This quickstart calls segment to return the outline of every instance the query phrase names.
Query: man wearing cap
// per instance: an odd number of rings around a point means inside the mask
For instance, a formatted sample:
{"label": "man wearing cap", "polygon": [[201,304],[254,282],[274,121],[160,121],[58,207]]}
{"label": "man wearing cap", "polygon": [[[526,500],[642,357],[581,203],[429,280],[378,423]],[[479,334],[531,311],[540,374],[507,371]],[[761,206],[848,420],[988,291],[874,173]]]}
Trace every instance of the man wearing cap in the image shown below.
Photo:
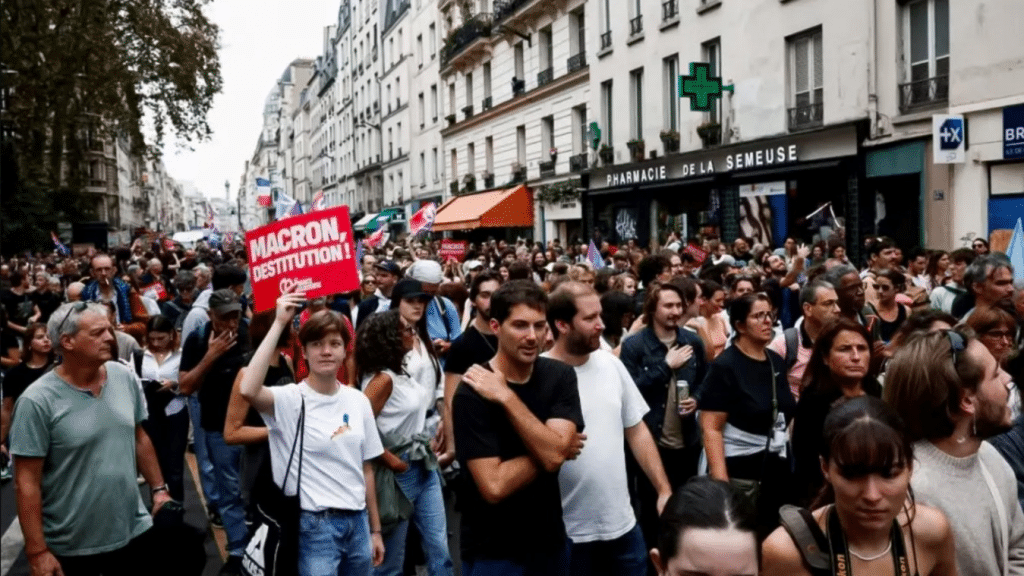
{"label": "man wearing cap", "polygon": [[432,297],[427,304],[425,314],[427,321],[428,334],[438,355],[443,358],[447,353],[453,341],[461,335],[462,331],[458,312],[453,302],[445,297],[436,295],[444,278],[441,265],[433,260],[425,259],[416,261],[407,271],[407,276],[421,282],[424,291]]}
{"label": "man wearing cap", "polygon": [[363,320],[373,314],[390,310],[391,296],[392,290],[402,275],[401,268],[391,260],[382,260],[372,265],[377,281],[377,289],[375,293],[361,302],[352,314],[352,320],[357,329]]}
{"label": "man wearing cap", "polygon": [[241,322],[242,310],[237,291],[231,288],[223,288],[211,292],[208,302],[209,321],[197,331],[188,336],[183,347],[180,366],[179,385],[182,395],[197,392],[202,434],[195,434],[196,444],[203,443],[205,451],[213,465],[213,483],[218,497],[217,507],[225,529],[228,542],[227,548],[230,556],[221,574],[239,574],[247,533],[244,508],[239,485],[239,469],[242,446],[227,446],[222,435],[232,386],[239,370],[245,363],[248,350],[248,337],[246,324]]}

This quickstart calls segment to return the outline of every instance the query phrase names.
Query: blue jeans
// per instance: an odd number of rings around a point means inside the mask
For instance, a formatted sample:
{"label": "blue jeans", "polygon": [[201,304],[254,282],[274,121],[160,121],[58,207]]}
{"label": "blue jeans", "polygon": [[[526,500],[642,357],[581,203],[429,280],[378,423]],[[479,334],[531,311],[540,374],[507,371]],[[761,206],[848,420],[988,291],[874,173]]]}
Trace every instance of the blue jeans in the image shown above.
{"label": "blue jeans", "polygon": [[367,514],[365,510],[351,511],[329,510],[314,512],[303,510],[300,517],[299,558],[299,576],[371,576],[373,568],[371,539]]}
{"label": "blue jeans", "polygon": [[194,394],[187,397],[188,410],[193,430],[193,444],[200,475],[200,482],[207,505],[216,510],[218,506],[219,497],[215,481],[213,465],[207,451],[205,439],[205,431],[200,424],[200,406],[197,396]]}
{"label": "blue jeans", "polygon": [[571,548],[571,567],[573,576],[607,575],[612,576],[644,576],[647,572],[647,551],[641,531],[637,523],[630,531],[616,539],[609,541],[597,541],[582,543],[572,543]]}
{"label": "blue jeans", "polygon": [[231,556],[242,556],[248,536],[248,529],[245,522],[245,511],[240,488],[239,473],[243,448],[239,446],[230,446],[226,444],[221,433],[206,431],[204,435],[208,453],[214,466],[215,485],[220,496],[218,506],[227,538],[227,550]]}
{"label": "blue jeans", "polygon": [[[415,521],[420,534],[430,576],[451,576],[453,572],[453,563],[449,554],[444,500],[442,495],[439,472],[427,470],[422,461],[410,462],[404,458],[402,459],[411,465],[408,471],[396,475],[396,480],[403,493],[413,503],[414,509],[412,520]],[[402,576],[409,520],[400,523],[386,535],[384,540],[385,550],[384,562],[374,572],[376,576]]]}
{"label": "blue jeans", "polygon": [[568,576],[570,572],[570,543],[567,538],[565,545],[557,552],[542,556],[533,554],[528,561],[521,562],[499,559],[463,559],[462,576]]}

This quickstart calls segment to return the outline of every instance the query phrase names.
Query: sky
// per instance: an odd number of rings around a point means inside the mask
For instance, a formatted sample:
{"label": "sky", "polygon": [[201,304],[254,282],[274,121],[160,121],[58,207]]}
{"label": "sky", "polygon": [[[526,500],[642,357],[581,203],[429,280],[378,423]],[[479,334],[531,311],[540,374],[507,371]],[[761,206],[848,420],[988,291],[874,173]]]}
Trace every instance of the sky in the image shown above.
{"label": "sky", "polygon": [[220,58],[223,89],[215,98],[208,119],[213,135],[208,141],[192,144],[194,151],[185,150],[172,138],[168,138],[164,148],[163,160],[169,175],[179,182],[191,182],[206,196],[223,197],[225,179],[231,184],[231,199],[235,198],[245,162],[252,155],[262,127],[262,112],[265,99],[289,63],[296,58],[314,58],[321,53],[324,27],[336,21],[340,0],[215,0],[206,9],[208,15],[220,28]]}

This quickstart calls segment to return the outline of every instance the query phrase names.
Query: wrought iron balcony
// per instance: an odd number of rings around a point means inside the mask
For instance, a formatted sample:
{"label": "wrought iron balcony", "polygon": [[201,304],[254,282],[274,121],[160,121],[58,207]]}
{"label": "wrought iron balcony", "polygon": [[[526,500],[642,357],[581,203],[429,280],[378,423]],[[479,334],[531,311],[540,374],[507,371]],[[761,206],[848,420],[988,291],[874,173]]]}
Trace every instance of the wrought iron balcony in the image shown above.
{"label": "wrought iron balcony", "polygon": [[494,21],[500,23],[510,20],[514,15],[525,16],[535,7],[539,9],[544,9],[545,2],[538,0],[496,0],[494,4]]}
{"label": "wrought iron balcony", "polygon": [[900,112],[905,112],[915,109],[945,103],[948,99],[948,76],[938,76],[927,79],[900,84]]}
{"label": "wrought iron balcony", "polygon": [[789,130],[794,130],[818,126],[822,125],[823,119],[823,102],[815,103],[788,109],[788,124]]}
{"label": "wrought iron balcony", "polygon": [[603,32],[600,37],[601,49],[603,50],[611,47],[611,30]]}
{"label": "wrought iron balcony", "polygon": [[491,35],[492,25],[491,14],[481,13],[473,16],[468,20],[449,37],[442,49],[441,66],[445,67],[452,63],[453,59],[478,40]]}
{"label": "wrought iron balcony", "polygon": [[630,36],[634,36],[643,33],[643,22],[642,15],[638,16],[630,20]]}
{"label": "wrought iron balcony", "polygon": [[552,67],[550,67],[544,70],[543,70],[537,74],[537,82],[539,87],[551,82],[554,78],[554,71]]}
{"label": "wrought iron balcony", "polygon": [[543,161],[539,163],[540,175],[542,177],[551,176],[555,174],[555,160],[548,161]]}
{"label": "wrought iron balcony", "polygon": [[518,168],[513,168],[511,175],[511,183],[516,184],[514,183],[526,182],[526,166],[521,166]]}
{"label": "wrought iron balcony", "polygon": [[459,184],[456,180],[455,182],[450,182],[449,185],[450,193],[453,195],[458,195],[460,191],[459,188]]}
{"label": "wrought iron balcony", "polygon": [[466,119],[468,119],[472,117],[474,113],[474,108],[471,104],[462,108],[462,111]]}
{"label": "wrought iron balcony", "polygon": [[525,79],[519,79],[513,76],[512,81],[512,87],[513,95],[516,96],[524,94],[526,91],[526,84]]}
{"label": "wrought iron balcony", "polygon": [[587,66],[585,53],[582,49],[578,54],[570,57],[567,62],[567,67],[568,73],[572,73],[584,68]]}
{"label": "wrought iron balcony", "polygon": [[663,21],[667,21],[678,17],[678,0],[667,0],[662,3]]}
{"label": "wrought iron balcony", "polygon": [[494,175],[490,173],[488,173],[483,176],[483,181],[484,189],[489,189],[494,188],[494,184],[495,180]]}
{"label": "wrought iron balcony", "polygon": [[482,108],[481,106],[482,112],[492,108],[493,104],[493,100],[492,96],[488,96],[483,99],[482,104]]}
{"label": "wrought iron balcony", "polygon": [[583,152],[583,153],[571,156],[569,159],[569,167],[571,172],[580,172],[588,167],[588,152]]}

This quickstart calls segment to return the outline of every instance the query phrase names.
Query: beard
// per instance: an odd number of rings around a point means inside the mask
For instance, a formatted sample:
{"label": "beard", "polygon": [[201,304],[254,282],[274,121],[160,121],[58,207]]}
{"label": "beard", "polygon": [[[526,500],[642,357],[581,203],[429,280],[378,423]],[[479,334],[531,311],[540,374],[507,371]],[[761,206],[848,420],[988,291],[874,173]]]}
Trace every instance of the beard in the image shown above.
{"label": "beard", "polygon": [[566,335],[566,349],[570,354],[577,355],[583,355],[591,353],[599,349],[600,345],[599,337],[591,338],[580,332],[574,331]]}
{"label": "beard", "polygon": [[1008,417],[1009,407],[1004,403],[983,400],[979,406],[979,410],[977,414],[975,423],[976,431],[975,435],[981,439],[985,439],[993,437],[1008,431],[1012,428],[1012,423]]}

